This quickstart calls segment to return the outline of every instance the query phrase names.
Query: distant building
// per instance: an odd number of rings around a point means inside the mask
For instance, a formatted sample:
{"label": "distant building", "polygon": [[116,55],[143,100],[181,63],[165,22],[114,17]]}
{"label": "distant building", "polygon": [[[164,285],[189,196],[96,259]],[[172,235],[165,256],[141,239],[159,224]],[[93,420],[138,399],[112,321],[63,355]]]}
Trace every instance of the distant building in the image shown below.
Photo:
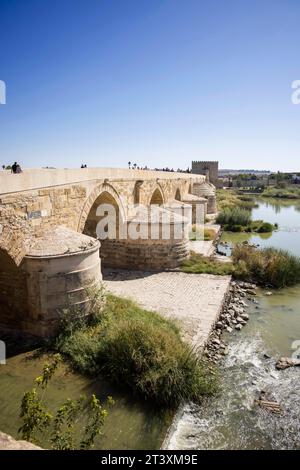
{"label": "distant building", "polygon": [[267,176],[271,174],[272,173],[268,170],[264,170],[246,169],[220,169],[219,171],[219,175],[220,177],[229,176],[241,175],[245,174],[260,176]]}
{"label": "distant building", "polygon": [[215,185],[216,187],[218,184],[218,170],[219,162],[217,161],[192,161],[192,168],[191,172],[195,174],[207,175],[206,176],[208,181]]}

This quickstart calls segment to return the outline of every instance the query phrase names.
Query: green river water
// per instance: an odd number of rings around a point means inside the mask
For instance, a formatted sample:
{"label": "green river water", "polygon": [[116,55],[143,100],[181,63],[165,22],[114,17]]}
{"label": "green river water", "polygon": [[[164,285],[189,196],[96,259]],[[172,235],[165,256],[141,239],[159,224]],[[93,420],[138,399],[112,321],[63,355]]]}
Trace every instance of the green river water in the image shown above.
{"label": "green river water", "polygon": [[[103,378],[90,379],[74,373],[66,365],[61,365],[53,378],[46,392],[45,397],[50,409],[54,410],[68,398],[74,399],[84,395],[89,396],[93,393],[103,400],[109,395],[113,396],[116,404],[109,410],[109,414],[103,429],[103,435],[96,440],[95,449],[148,449],[159,448],[172,417],[170,413],[157,411],[143,402],[137,401],[124,390],[117,389],[108,384]],[[40,375],[43,365],[47,360],[47,356],[38,357],[32,352],[15,355],[7,360],[7,365],[0,365],[0,430],[20,439],[17,431],[21,423],[19,416],[20,401],[24,392],[32,388],[34,378]],[[40,444],[46,446],[46,441],[42,439]]]}
{"label": "green river water", "polygon": [[[172,426],[166,446],[179,449],[285,449],[300,448],[300,367],[277,372],[274,367],[275,360],[280,356],[290,356],[294,351],[292,343],[300,339],[300,286],[278,291],[267,297],[262,289],[257,294],[258,304],[249,302],[250,320],[241,332],[232,333],[225,338],[229,344],[229,352],[221,365],[222,387],[221,393],[200,407],[193,404],[186,405]],[[56,407],[67,398],[75,398],[81,395],[95,393],[101,398],[111,394],[117,402],[111,410],[103,430],[104,434],[97,441],[95,447],[99,449],[159,449],[172,418],[171,413],[161,413],[143,403],[136,401],[125,392],[113,388],[100,378],[92,380],[73,373],[66,366],[62,366],[49,387],[47,394],[51,408]],[[9,358],[6,365],[0,365],[0,429],[16,437],[20,422],[18,417],[20,401],[25,390],[31,389],[33,378],[40,374],[45,358],[35,356],[31,353],[22,353]],[[234,242],[247,240],[262,246],[268,245],[289,249],[300,256],[300,202],[260,201],[259,208],[253,211],[253,218],[279,223],[279,230],[267,237],[245,234],[223,234],[223,241]],[[263,412],[252,404],[262,389],[272,392],[284,408],[284,414],[280,417]],[[269,360],[264,357],[265,353],[270,354]]]}

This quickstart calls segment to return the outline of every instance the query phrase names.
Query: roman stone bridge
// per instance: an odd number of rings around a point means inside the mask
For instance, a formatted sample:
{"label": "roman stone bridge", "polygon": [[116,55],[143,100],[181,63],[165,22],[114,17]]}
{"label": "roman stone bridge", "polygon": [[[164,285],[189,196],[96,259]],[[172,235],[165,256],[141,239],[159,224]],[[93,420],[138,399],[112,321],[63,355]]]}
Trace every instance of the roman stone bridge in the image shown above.
{"label": "roman stone bridge", "polygon": [[[183,230],[180,237],[174,228],[183,222],[176,214],[178,207],[190,208],[191,218],[195,219],[196,208],[201,208],[204,214],[216,212],[215,187],[205,180],[205,176],[180,173],[101,168],[73,169],[38,169],[26,170],[20,174],[12,174],[6,171],[0,172],[0,325],[22,330],[39,335],[46,335],[52,332],[57,324],[58,312],[66,305],[76,305],[84,307],[88,305],[87,287],[98,284],[101,279],[101,264],[121,268],[155,270],[177,267],[189,254],[187,233]],[[147,216],[136,212],[138,205],[157,207],[159,232],[158,238],[137,239],[119,236],[123,229],[133,222],[141,227],[149,224]],[[100,218],[96,209],[102,204],[108,204],[114,208],[117,216],[114,238],[98,242],[96,228]],[[166,211],[173,214],[171,236],[165,240],[161,235],[161,217]]]}

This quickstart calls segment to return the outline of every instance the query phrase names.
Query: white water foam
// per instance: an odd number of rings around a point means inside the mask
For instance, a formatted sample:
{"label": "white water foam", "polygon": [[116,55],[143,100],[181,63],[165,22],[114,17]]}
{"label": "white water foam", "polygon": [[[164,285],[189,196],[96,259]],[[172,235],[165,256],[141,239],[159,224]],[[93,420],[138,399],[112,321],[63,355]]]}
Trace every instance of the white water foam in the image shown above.
{"label": "white water foam", "polygon": [[[241,341],[234,342],[230,345],[228,354],[221,369],[223,377],[223,389],[220,396],[208,399],[200,406],[193,404],[187,404],[179,411],[166,439],[164,448],[185,450],[192,449],[255,449],[266,448],[275,449],[300,448],[300,425],[299,421],[300,401],[300,371],[295,369],[283,371],[275,371],[274,362],[263,357],[263,344],[261,339],[258,335],[253,338],[246,338]],[[254,403],[261,390],[268,391],[283,407],[285,413],[281,416],[273,415],[257,407]]]}

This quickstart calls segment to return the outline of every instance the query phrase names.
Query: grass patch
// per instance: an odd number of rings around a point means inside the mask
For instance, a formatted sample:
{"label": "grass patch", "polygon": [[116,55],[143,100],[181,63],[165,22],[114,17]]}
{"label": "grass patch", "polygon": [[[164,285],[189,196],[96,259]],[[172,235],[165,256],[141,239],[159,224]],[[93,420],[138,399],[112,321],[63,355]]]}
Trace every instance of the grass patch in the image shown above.
{"label": "grass patch", "polygon": [[232,255],[235,268],[234,274],[237,278],[258,283],[265,286],[272,286],[278,288],[289,286],[300,282],[300,258],[289,253],[288,251],[271,248],[257,249],[248,245],[238,244],[234,249]]}
{"label": "grass patch", "polygon": [[[217,385],[216,377],[208,364],[198,357],[191,347],[182,341],[178,327],[174,322],[164,319],[158,314],[142,309],[132,301],[107,294],[105,306],[101,307],[101,315],[97,307],[86,324],[81,324],[75,329],[65,328],[56,339],[55,344],[56,349],[66,356],[72,364],[73,368],[84,374],[95,375],[99,373],[104,374],[111,382],[124,385],[130,389],[134,394],[154,402],[160,406],[177,406],[181,401],[191,400],[199,402],[202,396],[215,392]],[[72,313],[69,318],[72,322]]]}
{"label": "grass patch", "polygon": [[190,258],[184,261],[181,268],[183,272],[190,273],[196,273],[200,274],[207,273],[205,274],[224,275],[228,275],[233,274],[234,268],[232,263],[226,263],[220,262],[216,260],[205,258],[199,254],[192,252]]}

